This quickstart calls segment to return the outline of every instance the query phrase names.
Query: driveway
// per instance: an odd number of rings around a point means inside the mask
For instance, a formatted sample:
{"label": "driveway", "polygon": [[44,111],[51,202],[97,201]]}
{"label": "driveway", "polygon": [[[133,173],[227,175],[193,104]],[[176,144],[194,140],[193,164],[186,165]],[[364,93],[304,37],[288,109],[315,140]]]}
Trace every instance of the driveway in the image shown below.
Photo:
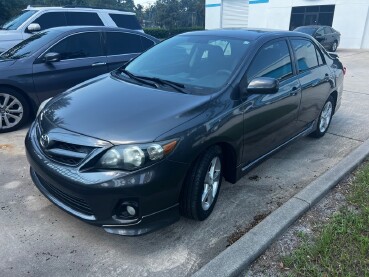
{"label": "driveway", "polygon": [[0,271],[2,276],[51,276],[89,275],[98,276],[189,276],[226,248],[228,237],[240,226],[246,226],[254,221],[254,217],[274,210],[317,177],[336,164],[369,137],[369,79],[367,75],[369,64],[369,51],[341,51],[337,52],[348,69],[345,82],[345,89],[341,108],[334,117],[329,131],[323,139],[303,138],[279,152],[253,170],[236,184],[223,183],[218,202],[211,217],[202,223],[183,219],[173,225],[153,233],[140,237],[125,237],[108,234],[101,229],[82,222],[69,215],[52,204],[36,189],[29,176],[29,168],[24,152],[23,142],[26,129],[6,134],[0,134],[0,221],[2,225],[0,235]]}

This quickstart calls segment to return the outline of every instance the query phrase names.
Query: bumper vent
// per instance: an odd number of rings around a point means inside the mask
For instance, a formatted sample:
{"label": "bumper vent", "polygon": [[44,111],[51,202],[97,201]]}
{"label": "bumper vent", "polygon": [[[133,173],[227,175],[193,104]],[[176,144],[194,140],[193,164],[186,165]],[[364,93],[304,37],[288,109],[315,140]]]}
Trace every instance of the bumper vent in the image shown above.
{"label": "bumper vent", "polygon": [[92,217],[93,213],[90,207],[86,201],[80,198],[71,195],[57,188],[42,178],[37,174],[37,178],[38,178],[41,184],[48,193],[67,206],[74,210],[78,212]]}

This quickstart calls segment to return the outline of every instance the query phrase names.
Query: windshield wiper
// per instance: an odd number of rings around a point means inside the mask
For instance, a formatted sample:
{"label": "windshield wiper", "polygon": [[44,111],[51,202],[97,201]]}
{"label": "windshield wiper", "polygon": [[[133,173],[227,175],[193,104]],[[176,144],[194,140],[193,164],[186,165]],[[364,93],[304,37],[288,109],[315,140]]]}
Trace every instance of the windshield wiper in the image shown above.
{"label": "windshield wiper", "polygon": [[188,93],[183,90],[185,87],[183,84],[172,81],[159,78],[155,77],[152,77],[140,76],[138,77],[146,80],[150,80],[153,81],[162,85],[166,85],[171,87],[175,89],[176,91],[187,94]]}
{"label": "windshield wiper", "polygon": [[135,75],[125,69],[119,69],[118,71],[125,74],[126,75],[130,78],[134,80],[138,81],[142,83],[156,88],[158,87],[155,83],[149,82],[148,82],[143,78]]}

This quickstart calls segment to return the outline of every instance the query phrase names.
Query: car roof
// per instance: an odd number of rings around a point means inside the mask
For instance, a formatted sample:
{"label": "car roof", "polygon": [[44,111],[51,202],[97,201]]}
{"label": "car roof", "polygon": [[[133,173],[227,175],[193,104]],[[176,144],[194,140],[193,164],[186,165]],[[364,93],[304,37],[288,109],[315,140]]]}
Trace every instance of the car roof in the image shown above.
{"label": "car roof", "polygon": [[181,35],[196,35],[218,36],[243,39],[251,41],[263,37],[271,36],[276,37],[281,36],[279,37],[294,36],[303,36],[310,37],[300,32],[270,29],[260,29],[238,28],[231,28],[229,29],[220,29],[208,30],[189,32]]}
{"label": "car roof", "polygon": [[300,26],[295,29],[302,28],[310,28],[317,29],[323,27],[329,27],[331,26],[321,25],[303,25],[305,26]]}
{"label": "car roof", "polygon": [[118,31],[136,34],[147,37],[157,42],[159,41],[158,39],[152,36],[142,32],[130,29],[116,27],[100,26],[64,26],[60,27],[56,27],[44,30],[47,31],[51,31],[55,33],[68,33],[70,34],[78,32],[97,31]]}
{"label": "car roof", "polygon": [[48,7],[42,6],[29,6],[24,10],[30,10],[43,11],[48,10],[46,11],[60,10],[76,12],[80,11],[87,12],[96,11],[94,12],[101,11],[108,13],[118,13],[122,14],[135,15],[135,13],[131,12],[124,11],[111,9],[104,9],[89,7],[67,7],[69,6],[64,7],[52,6]]}

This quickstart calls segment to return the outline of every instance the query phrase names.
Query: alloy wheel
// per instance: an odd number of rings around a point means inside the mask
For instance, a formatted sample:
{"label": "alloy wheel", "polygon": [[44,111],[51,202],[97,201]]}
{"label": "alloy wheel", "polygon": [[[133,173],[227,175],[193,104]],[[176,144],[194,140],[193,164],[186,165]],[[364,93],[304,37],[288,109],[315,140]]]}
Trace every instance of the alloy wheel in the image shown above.
{"label": "alloy wheel", "polygon": [[19,100],[15,97],[12,95],[5,93],[0,93],[0,129],[8,129],[13,127],[17,125],[22,120],[23,116],[23,110],[24,112],[23,106]]}
{"label": "alloy wheel", "polygon": [[320,119],[319,129],[321,133],[324,133],[327,129],[331,120],[333,111],[333,106],[331,102],[329,101],[328,101],[323,108]]}
{"label": "alloy wheel", "polygon": [[204,186],[203,192],[202,193],[201,202],[203,210],[206,211],[211,207],[213,203],[219,188],[221,172],[221,161],[219,157],[218,156],[213,158],[209,166],[209,167],[208,171],[205,177]]}

